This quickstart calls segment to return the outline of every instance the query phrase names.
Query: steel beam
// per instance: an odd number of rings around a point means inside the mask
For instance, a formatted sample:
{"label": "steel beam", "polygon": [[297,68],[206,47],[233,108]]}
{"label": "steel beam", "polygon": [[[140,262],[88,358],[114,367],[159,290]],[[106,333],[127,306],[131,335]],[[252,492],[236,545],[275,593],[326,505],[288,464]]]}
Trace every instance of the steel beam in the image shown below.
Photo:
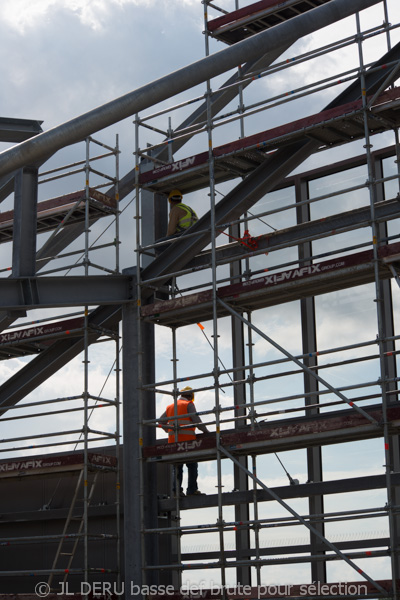
{"label": "steel beam", "polygon": [[[297,167],[318,148],[319,142],[312,140],[306,140],[293,143],[277,151],[217,204],[215,210],[215,222],[221,229],[226,228],[227,224],[239,218],[267,193],[273,189],[291,172]],[[182,268],[187,265],[189,261],[209,243],[211,222],[210,213],[206,213],[195,225],[190,228],[190,234],[181,236],[142,272],[142,281],[166,274],[165,279],[170,278],[169,274]],[[354,82],[327,106],[323,110],[335,107],[358,99],[361,95],[360,81]],[[385,69],[371,69],[365,76],[366,94],[372,92],[378,88],[382,79],[386,77]],[[400,43],[374,64],[374,67],[383,65],[390,61],[400,57]],[[152,292],[143,290],[143,299]]]}
{"label": "steel beam", "polygon": [[[282,499],[287,499],[306,498],[317,495],[344,494],[355,492],[382,489],[386,488],[386,483],[385,474],[378,475],[359,477],[314,483],[310,483],[295,485],[281,486],[273,488],[274,492]],[[181,510],[200,508],[207,508],[217,506],[218,500],[217,494],[213,494],[192,498],[183,498],[180,502],[180,506]],[[249,491],[241,491],[222,494],[222,502],[223,506],[233,506],[239,503],[251,503],[253,498],[253,490]],[[175,507],[175,503],[174,499],[159,499],[159,511],[172,511]],[[273,500],[263,489],[256,489],[257,502],[268,502]],[[400,473],[393,473],[393,483],[400,487]]]}
{"label": "steel beam", "polygon": [[24,119],[8,118],[0,117],[0,142],[18,143],[30,138],[42,132],[41,124],[44,122],[40,121]]}
{"label": "steel beam", "polygon": [[38,169],[34,167],[27,167],[23,169],[20,169],[16,176],[15,183],[14,219],[13,238],[12,277],[31,277],[35,275],[35,264],[37,229],[37,210],[38,188]]}
{"label": "steel beam", "polygon": [[134,598],[130,591],[132,581],[141,586],[145,583],[157,585],[159,581],[159,573],[155,571],[148,573],[145,580],[142,569],[144,564],[151,565],[159,564],[158,555],[158,537],[154,534],[143,535],[143,528],[152,529],[158,526],[157,499],[157,464],[141,463],[141,445],[154,444],[156,440],[156,430],[153,426],[142,429],[140,421],[155,419],[155,394],[153,390],[140,391],[141,386],[153,382],[155,378],[155,351],[154,328],[153,324],[143,323],[137,327],[138,309],[136,302],[125,305],[123,312],[123,369],[124,443],[123,447],[124,467],[124,529],[126,598]]}
{"label": "steel beam", "polygon": [[[6,412],[7,408],[16,404],[27,395],[83,351],[84,347],[83,337],[60,340],[51,345],[48,349],[42,352],[0,386],[0,416]],[[89,343],[93,342],[101,336],[103,329],[115,330],[121,318],[121,306],[112,305],[99,307],[89,317],[89,327],[100,327],[98,331],[91,330],[89,337]]]}
{"label": "steel beam", "polygon": [[96,275],[89,278],[84,276],[58,277],[25,277],[0,279],[0,308],[8,310],[16,308],[27,309],[53,307],[116,304],[121,304],[132,299],[131,281],[129,277],[121,275],[107,276]]}
{"label": "steel beam", "polygon": [[[317,344],[315,302],[314,296],[300,298],[302,338],[302,351],[305,356],[304,363],[309,369],[315,369],[317,365]],[[297,223],[301,225],[311,221],[310,204],[306,203],[308,196],[308,182],[303,181],[297,176],[295,186],[295,193],[297,205]],[[322,454],[320,445],[306,448],[307,456],[307,464],[308,480],[316,482],[322,481]],[[319,401],[318,390],[318,381],[307,372],[303,371],[304,390],[306,395],[305,400],[306,406],[311,404],[314,408],[306,408],[306,415],[311,416],[319,413],[319,408],[315,408]],[[312,581],[327,582],[326,561],[312,561],[311,568]],[[308,241],[298,246],[299,259],[304,266],[312,264],[312,243]],[[309,498],[309,515],[324,514],[324,503],[323,496],[314,496]],[[323,558],[324,550],[318,549],[318,538],[310,531],[310,546],[313,555],[320,553]],[[311,522],[321,535],[325,535],[325,527],[323,522],[315,522],[311,517]]]}
{"label": "steel beam", "polygon": [[[244,327],[242,323],[233,317],[231,317],[232,355],[232,366],[239,369],[234,371],[232,379],[238,383],[233,388],[233,392],[235,408],[235,416],[246,416],[246,388],[245,381],[246,375],[244,367],[246,363],[245,350]],[[237,551],[243,557],[247,556],[251,545],[250,540],[250,532],[248,528],[239,528],[235,532],[235,540]],[[234,475],[234,489],[248,490],[248,480],[243,471],[234,465],[233,473]],[[247,586],[251,583],[251,570],[249,566],[238,566],[236,572],[237,578],[237,582]],[[237,504],[235,507],[235,522],[245,522],[249,520],[249,504]],[[230,274],[232,283],[242,278],[242,266],[241,261],[236,261],[230,265]],[[235,237],[240,237],[240,225],[236,224],[230,228],[230,233]],[[248,456],[241,456],[239,460],[243,466],[248,467]],[[247,420],[235,421],[235,428],[239,428],[245,424]]]}
{"label": "steel beam", "polygon": [[8,197],[14,190],[14,179],[16,172],[13,172],[1,178],[0,179],[0,203]]}
{"label": "steel beam", "polygon": [[362,10],[378,4],[381,0],[341,0],[332,0],[326,4],[253,36],[239,43],[189,65],[82,115],[5,151],[0,154],[0,176],[8,173],[27,164],[31,164],[64,147],[80,141],[94,133],[145,109],[221,74],[242,64],[257,59],[273,49],[286,47],[300,38]]}
{"label": "steel beam", "polygon": [[[370,207],[368,206],[343,213],[326,217],[326,219],[306,222],[283,230],[259,237],[257,251],[251,251],[243,245],[236,243],[218,247],[216,252],[217,256],[217,263],[221,264],[230,260],[244,258],[248,256],[270,252],[281,247],[297,246],[311,240],[332,235],[332,231],[338,232],[357,229],[370,226]],[[376,221],[388,221],[400,217],[400,204],[397,198],[377,204],[375,208]],[[207,266],[210,260],[209,252],[205,252],[189,261],[186,268],[195,270],[202,265]]]}

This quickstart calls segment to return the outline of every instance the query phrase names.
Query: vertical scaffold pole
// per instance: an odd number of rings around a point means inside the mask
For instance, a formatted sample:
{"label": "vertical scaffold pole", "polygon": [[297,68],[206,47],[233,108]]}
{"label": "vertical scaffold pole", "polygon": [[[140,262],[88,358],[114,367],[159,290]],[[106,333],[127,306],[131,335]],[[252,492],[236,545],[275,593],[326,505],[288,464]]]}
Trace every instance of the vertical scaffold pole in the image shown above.
{"label": "vertical scaffold pole", "polygon": [[[261,583],[260,548],[260,540],[259,517],[257,494],[257,485],[255,480],[253,478],[253,501],[254,523],[253,522],[255,544],[256,574],[257,590],[260,590]],[[249,395],[250,405],[254,407],[255,398],[254,389],[254,369],[252,365],[254,364],[253,350],[254,342],[253,344],[252,330],[250,326],[247,327],[248,347],[248,364],[251,365],[249,369]],[[257,475],[257,464],[256,455],[252,455],[252,471],[255,477]],[[251,417],[250,424],[251,429],[255,430],[255,421],[254,408],[250,412]],[[248,320],[251,324],[251,314],[249,311],[248,316]],[[247,258],[247,270],[249,270],[249,261]]]}
{"label": "vertical scaffold pole", "polygon": [[[387,0],[383,0],[384,12],[384,22],[386,26],[386,31],[387,49],[391,50],[392,46],[391,39],[391,33],[389,29],[390,20],[389,19],[389,13],[388,9]],[[400,189],[400,144],[399,133],[398,128],[395,128],[394,131],[396,151],[396,156],[397,170],[399,177],[399,191]]]}
{"label": "vertical scaffold pole", "polygon": [[397,600],[397,583],[398,573],[395,528],[393,509],[392,486],[391,477],[392,471],[391,460],[391,447],[392,439],[389,433],[387,418],[387,382],[384,344],[386,335],[382,312],[382,297],[380,283],[378,250],[379,244],[379,230],[375,215],[376,185],[371,152],[372,145],[370,139],[367,114],[368,110],[367,103],[364,62],[361,31],[360,15],[356,12],[357,37],[360,71],[360,78],[363,108],[365,144],[367,163],[371,221],[374,271],[375,297],[377,316],[378,335],[377,340],[379,352],[380,374],[380,382],[382,397],[383,436],[384,446],[386,487],[390,546],[390,552],[392,572],[393,598]]}
{"label": "vertical scaffold pole", "polygon": [[[215,191],[213,146],[212,137],[211,86],[210,80],[207,80],[206,103],[207,101],[207,128],[210,193],[211,241],[211,261],[212,283],[213,309],[213,351],[214,361],[213,366],[215,397],[216,435],[217,449],[219,445],[220,433],[220,409],[219,386],[218,324],[217,313],[217,286],[216,245]],[[217,522],[219,534],[221,573],[221,583],[225,595],[226,583],[225,556],[224,533],[224,525],[222,501],[222,473],[221,454],[217,450],[217,479],[218,501],[218,518]],[[204,28],[207,32],[207,0],[202,0],[204,7]],[[209,57],[209,40],[207,35],[205,35],[205,54]]]}
{"label": "vertical scaffold pole", "polygon": [[[89,565],[88,562],[88,510],[89,497],[88,488],[88,446],[89,426],[88,422],[89,418],[88,407],[89,393],[88,395],[89,384],[88,380],[89,358],[89,341],[88,337],[89,331],[89,310],[87,305],[84,309],[84,388],[83,392],[84,412],[84,423],[83,427],[84,437],[84,469],[83,484],[84,522],[83,526],[84,538],[84,581],[88,582]],[[85,276],[89,276],[89,204],[90,198],[89,185],[90,163],[90,138],[86,138],[86,145],[85,184],[85,247],[84,268]]]}
{"label": "vertical scaffold pole", "polygon": [[[135,155],[135,220],[137,265],[136,270],[136,332],[132,331],[136,338],[136,343],[132,346],[137,355],[130,358],[136,361],[137,375],[137,381],[132,383],[137,392],[136,402],[134,398],[126,399],[124,393],[124,405],[129,401],[137,403],[137,408],[134,413],[137,420],[135,427],[138,437],[136,441],[139,452],[136,458],[138,464],[133,466],[139,477],[137,500],[136,505],[140,512],[134,519],[134,524],[139,524],[140,530],[136,531],[139,559],[134,561],[131,576],[135,576],[140,584],[144,584],[146,580],[145,561],[146,554],[144,514],[144,464],[140,453],[143,442],[143,404],[144,400],[143,385],[143,346],[141,322],[141,256],[139,251],[141,243],[141,220],[139,179],[139,115],[135,114],[135,138],[136,142]],[[129,577],[125,576],[126,585],[130,585]],[[124,415],[125,422],[128,416]],[[132,486],[131,480],[128,485]]]}
{"label": "vertical scaffold pole", "polygon": [[[177,474],[177,467],[174,470],[175,504],[175,513],[174,517],[176,530],[176,534],[174,537],[174,543],[175,547],[172,548],[177,557],[177,564],[182,565],[181,530],[180,501],[180,487]],[[177,385],[178,374],[177,371],[177,364],[178,360],[177,353],[177,349],[176,328],[172,327],[172,361],[174,388],[174,415],[178,415],[177,402],[179,391]],[[176,576],[173,582],[175,589],[180,589],[182,585],[182,570],[180,570]],[[175,440],[178,441],[178,435],[179,427],[178,420],[174,421],[175,436]]]}
{"label": "vertical scaffold pole", "polygon": [[120,225],[119,192],[119,166],[120,162],[119,157],[120,152],[119,147],[119,134],[116,135],[115,158],[116,165],[115,184],[116,213],[115,236],[115,259],[116,263],[115,267],[116,273],[119,273],[120,265],[120,238],[119,240],[120,232]]}
{"label": "vertical scaffold pole", "polygon": [[[122,590],[121,569],[121,487],[120,480],[121,470],[120,451],[121,453],[120,440],[121,398],[121,380],[120,382],[121,372],[120,355],[121,349],[120,334],[118,330],[115,340],[115,351],[116,355],[115,362],[115,385],[116,403],[115,407],[116,423],[116,523],[117,545],[117,580],[118,590]],[[119,253],[120,240],[119,215],[120,217],[119,198],[119,181],[120,175],[119,166],[120,162],[119,135],[116,135],[115,158],[115,197],[117,204],[116,208],[115,243],[115,258],[116,262],[115,267],[116,273],[119,273],[120,265],[120,251]]]}

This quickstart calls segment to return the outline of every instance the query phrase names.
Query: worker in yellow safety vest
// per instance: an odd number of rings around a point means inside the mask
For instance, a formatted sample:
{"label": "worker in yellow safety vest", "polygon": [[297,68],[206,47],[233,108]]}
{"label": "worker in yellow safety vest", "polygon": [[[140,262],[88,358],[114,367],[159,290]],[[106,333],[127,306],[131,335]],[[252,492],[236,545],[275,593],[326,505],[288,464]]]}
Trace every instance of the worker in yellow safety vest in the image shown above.
{"label": "worker in yellow safety vest", "polygon": [[[203,424],[194,407],[194,393],[191,387],[185,387],[181,392],[177,402],[169,405],[159,420],[161,426],[168,434],[168,442],[171,443],[189,441],[196,439],[195,430],[197,426],[204,433],[209,433],[207,427]],[[188,471],[188,478],[187,495],[202,495],[197,486],[198,468],[198,462],[188,462],[186,464]],[[173,491],[175,495],[178,487],[180,497],[184,495],[182,486],[183,474],[183,464],[179,464],[173,467]]]}
{"label": "worker in yellow safety vest", "polygon": [[189,206],[182,203],[183,196],[181,190],[175,189],[169,193],[168,198],[170,209],[168,226],[166,236],[158,239],[155,251],[157,255],[167,249],[172,244],[168,243],[159,244],[159,242],[165,242],[180,236],[199,220],[195,211]]}
{"label": "worker in yellow safety vest", "polygon": [[170,205],[170,210],[168,227],[166,236],[169,236],[183,233],[187,229],[197,222],[198,218],[194,210],[190,207],[182,203],[183,196],[180,190],[174,189],[169,194],[168,198]]}

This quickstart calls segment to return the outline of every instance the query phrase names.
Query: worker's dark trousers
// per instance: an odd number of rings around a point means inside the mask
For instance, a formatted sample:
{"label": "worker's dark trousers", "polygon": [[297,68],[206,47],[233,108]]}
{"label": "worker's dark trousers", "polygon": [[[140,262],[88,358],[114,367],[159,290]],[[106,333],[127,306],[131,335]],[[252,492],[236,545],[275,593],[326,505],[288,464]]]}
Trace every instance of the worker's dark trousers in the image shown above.
{"label": "worker's dark trousers", "polygon": [[[186,493],[189,495],[193,494],[198,489],[197,485],[198,469],[198,465],[197,461],[192,463],[185,463],[188,470],[188,484]],[[183,476],[183,464],[173,465],[173,491],[175,494],[175,477],[177,477],[178,485],[178,489],[183,492],[182,484]]]}

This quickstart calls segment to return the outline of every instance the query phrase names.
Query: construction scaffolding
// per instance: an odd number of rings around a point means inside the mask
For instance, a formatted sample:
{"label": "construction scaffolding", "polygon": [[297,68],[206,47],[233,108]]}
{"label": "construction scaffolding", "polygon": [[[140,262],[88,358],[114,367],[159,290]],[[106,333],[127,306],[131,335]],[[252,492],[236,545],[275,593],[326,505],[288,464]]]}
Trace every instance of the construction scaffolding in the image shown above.
{"label": "construction scaffolding", "polygon": [[[208,80],[205,93],[149,115],[136,115],[137,338],[130,348],[138,357],[139,407],[129,414],[139,425],[128,431],[140,440],[141,468],[134,471],[142,490],[131,508],[140,518],[125,513],[126,535],[141,528],[141,558],[126,564],[125,581],[174,586],[175,593],[243,597],[317,596],[396,597],[399,574],[398,533],[398,497],[399,433],[396,315],[400,260],[398,239],[399,197],[399,88],[394,86],[399,74],[400,45],[394,45],[399,15],[390,15],[387,1],[380,2],[382,20],[362,27],[362,14],[355,15],[352,33],[291,56],[287,46],[242,66],[216,90]],[[205,52],[208,57],[212,38],[232,45],[330,2],[264,0],[230,11],[205,1]],[[160,403],[156,404],[157,393],[168,403],[176,402],[183,383],[192,386],[200,399],[199,414],[214,435],[198,435],[195,442],[167,443],[157,432]],[[166,232],[166,197],[172,188],[180,189],[203,217],[184,234],[174,239],[165,251],[159,241]],[[217,493],[183,498],[172,494],[171,464],[203,462],[212,475]],[[357,461],[349,477],[325,480],[324,466],[338,451],[338,472],[348,443],[355,455],[367,450],[367,442],[383,463],[383,470],[357,477]],[[348,336],[339,324],[354,296],[354,310],[369,310],[362,331]],[[159,325],[171,329],[169,374],[157,354]],[[271,486],[269,472],[274,459],[288,476],[289,486]],[[320,59],[338,65],[344,49],[350,59],[341,72],[318,68]],[[283,316],[291,323],[274,337],[269,326]],[[294,528],[303,541],[280,543],[288,527]],[[276,110],[287,105],[286,114],[297,117],[276,125]],[[196,350],[203,335],[210,353],[206,358]],[[355,523],[365,534],[360,540],[347,533]],[[309,115],[309,106],[323,105],[325,97],[331,100],[319,113]],[[323,155],[322,165],[299,172],[306,158],[315,166]],[[331,334],[329,342],[319,326],[323,319]],[[181,111],[185,115],[180,126],[171,127]],[[210,20],[208,10],[218,11],[223,15]],[[267,541],[263,533],[274,529],[273,539]],[[324,78],[305,75],[314,69]],[[260,132],[260,123],[274,123]],[[270,567],[285,566],[271,575]],[[381,490],[369,498],[365,491]],[[377,535],[371,523],[383,528]],[[252,88],[262,86],[258,98]],[[194,103],[199,107],[188,117]],[[307,481],[299,483],[297,472]],[[168,126],[161,126],[168,113]],[[341,92],[332,100],[338,85]]]}
{"label": "construction scaffolding", "polygon": [[[0,387],[0,419],[8,428],[1,441],[0,482],[2,493],[0,552],[0,594],[34,596],[62,595],[114,597],[235,598],[397,598],[399,571],[400,408],[398,402],[400,246],[400,166],[399,10],[392,0],[266,0],[243,6],[225,0],[222,7],[204,0],[205,58],[43,134],[39,122],[0,121],[0,139],[20,143],[0,155],[0,201],[14,192],[14,208],[0,214],[0,243],[13,242],[10,262],[1,265],[0,359],[21,361]],[[211,432],[188,442],[167,443],[158,421],[167,404],[176,403],[181,387],[193,387],[198,414]],[[135,167],[120,179],[118,138],[113,148],[90,135],[130,115],[135,120]],[[201,217],[191,228],[164,246],[168,219],[167,194],[177,187]],[[206,494],[181,497],[172,492],[172,465],[200,462],[200,487]],[[66,394],[29,397],[49,379],[78,356],[82,359],[80,391],[73,370],[64,374]],[[85,139],[85,156],[61,169],[42,166],[55,151]],[[78,191],[38,202],[38,181],[55,186],[65,176],[79,182]],[[120,201],[134,192],[136,231],[122,240],[119,217]],[[97,349],[112,344],[110,376],[98,392]],[[128,264],[121,269],[119,251],[126,240]],[[95,231],[100,220],[106,222],[106,241]],[[27,311],[41,311],[37,320],[23,321]],[[120,462],[123,470],[123,504],[120,497]],[[136,244],[137,264],[133,266],[132,242]],[[175,96],[174,105],[158,104]],[[110,158],[113,170],[102,167]]]}
{"label": "construction scaffolding", "polygon": [[[73,345],[82,357],[80,383],[71,380],[65,387],[71,392],[68,396],[31,400],[28,389],[18,391],[19,397],[28,398],[20,403],[10,390],[14,379],[21,389],[25,368],[35,369],[35,359],[28,362],[3,386],[2,421],[9,433],[1,441],[1,453],[8,458],[0,460],[0,483],[2,487],[1,592],[32,592],[35,586],[46,586],[40,593],[55,593],[81,589],[80,581],[90,582],[102,572],[120,585],[120,449],[120,338],[117,326],[104,327],[93,320],[93,306],[85,305],[80,312],[48,316],[10,326],[1,336],[0,353],[3,360],[30,358],[35,355],[42,360],[56,353],[56,345]],[[60,280],[67,281],[70,271],[81,272],[86,279],[98,271],[119,274],[119,207],[118,203],[119,159],[118,138],[114,148],[92,138],[85,140],[84,158],[77,162],[36,174],[39,186],[67,178],[68,185],[85,182],[83,190],[38,203],[34,224],[38,234],[45,234],[45,242],[30,258],[30,269],[40,273],[45,284],[47,275],[57,273]],[[100,392],[95,395],[93,378],[90,374],[90,363],[95,353],[95,342],[112,344],[115,348],[115,357],[109,375]],[[15,209],[1,213],[1,243],[12,241],[19,232],[20,217],[16,200]],[[90,234],[96,220],[107,218],[113,230],[112,241],[102,244]],[[65,253],[53,250],[64,236],[80,237],[83,232],[84,246]],[[100,264],[94,257],[105,248],[114,252],[113,267],[109,269],[107,260]],[[14,257],[13,268],[3,267],[4,273],[12,271],[11,277],[27,275],[26,265],[16,273],[17,262]],[[103,192],[101,188],[115,186],[113,196]],[[23,193],[32,193],[30,186],[22,182]],[[15,320],[20,314],[8,313],[4,319]],[[33,389],[39,384],[27,377],[27,384]],[[72,390],[80,387],[83,392],[72,396]],[[61,366],[52,366],[53,374]],[[58,454],[47,455],[49,449]],[[17,526],[21,520],[26,527]],[[108,396],[113,387],[114,395]]]}

